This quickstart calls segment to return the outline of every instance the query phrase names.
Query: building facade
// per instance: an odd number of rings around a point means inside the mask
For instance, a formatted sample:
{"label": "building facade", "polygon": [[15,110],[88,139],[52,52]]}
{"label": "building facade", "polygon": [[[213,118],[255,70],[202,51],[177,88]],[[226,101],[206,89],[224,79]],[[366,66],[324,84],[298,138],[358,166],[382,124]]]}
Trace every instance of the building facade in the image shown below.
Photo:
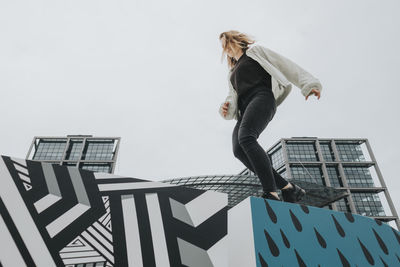
{"label": "building facade", "polygon": [[[355,139],[303,137],[294,137],[290,138],[282,138],[267,151],[270,157],[274,168],[286,178],[310,182],[347,191],[348,196],[325,207],[334,210],[353,213],[378,219],[385,222],[394,221],[399,229],[400,225],[399,218],[374,155],[368,139],[363,138]],[[251,174],[251,170],[245,169],[240,174]],[[388,213],[384,210],[382,202],[386,202]]]}
{"label": "building facade", "polygon": [[[366,216],[386,222],[394,222],[399,230],[400,228],[399,219],[374,155],[367,139],[341,139],[306,137],[282,138],[270,148],[267,152],[275,169],[284,177],[298,183],[308,191],[303,204],[321,207],[325,204],[325,208],[337,211],[349,212]],[[179,178],[170,179],[165,182],[193,187],[205,190],[213,190],[228,193],[230,207],[235,206],[239,202],[249,196],[260,196],[262,188],[256,175],[246,168],[236,175],[213,175]],[[385,202],[386,213],[383,204]]]}
{"label": "building facade", "polygon": [[26,159],[31,160],[47,162],[54,164],[69,166],[75,166],[82,169],[98,172],[114,173],[119,147],[120,137],[94,137],[91,135],[67,135],[66,137],[46,136],[35,136],[32,142],[26,157]]}

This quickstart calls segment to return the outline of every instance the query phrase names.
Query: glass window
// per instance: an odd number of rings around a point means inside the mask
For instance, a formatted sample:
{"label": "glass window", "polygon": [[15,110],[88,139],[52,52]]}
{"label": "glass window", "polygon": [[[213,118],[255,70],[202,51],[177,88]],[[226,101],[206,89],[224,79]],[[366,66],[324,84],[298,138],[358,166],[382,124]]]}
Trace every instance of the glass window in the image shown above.
{"label": "glass window", "polygon": [[95,172],[100,172],[111,173],[111,164],[109,163],[105,164],[101,163],[102,164],[90,163],[81,163],[80,166],[80,168],[87,170],[89,170]]}
{"label": "glass window", "polygon": [[269,154],[273,168],[277,169],[281,167],[284,163],[284,159],[282,147],[279,146],[279,148],[270,153]]}
{"label": "glass window", "polygon": [[338,212],[339,211],[346,212],[351,212],[351,211],[347,197],[342,199],[335,202],[337,207]]}
{"label": "glass window", "polygon": [[304,166],[291,166],[291,171],[293,179],[299,180],[312,183],[316,183],[321,185],[325,185],[321,169],[320,167],[308,166],[302,167]]}
{"label": "glass window", "polygon": [[32,159],[35,160],[62,160],[63,153],[66,145],[66,139],[40,139],[34,155]]}
{"label": "glass window", "polygon": [[368,167],[344,167],[344,171],[346,176],[347,182],[350,187],[374,187],[374,183],[370,172]]}
{"label": "glass window", "polygon": [[86,143],[82,158],[85,160],[112,160],[113,156],[114,140],[88,140]]}
{"label": "glass window", "polygon": [[82,140],[70,140],[69,145],[69,147],[66,152],[66,160],[79,160],[82,148]]}
{"label": "glass window", "polygon": [[342,142],[344,143],[336,143],[337,151],[338,149],[339,156],[342,161],[353,162],[358,162],[365,161],[365,158],[362,151],[361,145],[357,143],[345,142],[347,143]]}
{"label": "glass window", "polygon": [[332,187],[343,187],[342,181],[341,180],[339,176],[338,170],[336,166],[328,166],[326,167],[329,179]]}
{"label": "glass window", "polygon": [[320,146],[323,157],[325,161],[334,161],[334,155],[330,142],[320,142]]}
{"label": "glass window", "polygon": [[379,197],[378,194],[374,193],[361,192],[353,192],[352,195],[353,200],[358,214],[365,216],[385,216],[385,213]]}
{"label": "glass window", "polygon": [[289,161],[297,162],[312,161],[318,161],[316,150],[316,148],[314,142],[311,143],[299,142],[294,143],[290,142],[292,143],[287,143],[287,146]]}

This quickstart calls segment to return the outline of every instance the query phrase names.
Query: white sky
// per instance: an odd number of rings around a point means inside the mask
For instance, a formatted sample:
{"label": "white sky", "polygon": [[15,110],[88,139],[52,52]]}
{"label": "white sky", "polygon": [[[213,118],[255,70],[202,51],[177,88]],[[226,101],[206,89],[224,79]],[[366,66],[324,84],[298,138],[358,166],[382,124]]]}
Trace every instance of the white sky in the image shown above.
{"label": "white sky", "polygon": [[245,166],[232,155],[231,134],[236,121],[224,121],[217,112],[228,91],[226,60],[221,64],[221,49],[218,37],[220,32],[233,29],[250,34],[261,44],[293,60],[320,80],[323,86],[322,98],[305,100],[296,86],[284,103],[278,107],[276,115],[258,140],[267,149],[282,137],[303,136],[316,136],[322,138],[368,138],[370,142],[396,207],[400,213],[399,142],[400,130],[398,126],[400,106],[398,63],[400,59],[399,47],[400,1],[324,1],[298,0],[254,1],[195,1],[103,0],[49,1],[0,1],[0,109],[1,115],[0,154],[24,158],[34,135],[91,134],[95,136],[118,136],[122,138],[116,174],[154,180],[198,175],[239,173]]}

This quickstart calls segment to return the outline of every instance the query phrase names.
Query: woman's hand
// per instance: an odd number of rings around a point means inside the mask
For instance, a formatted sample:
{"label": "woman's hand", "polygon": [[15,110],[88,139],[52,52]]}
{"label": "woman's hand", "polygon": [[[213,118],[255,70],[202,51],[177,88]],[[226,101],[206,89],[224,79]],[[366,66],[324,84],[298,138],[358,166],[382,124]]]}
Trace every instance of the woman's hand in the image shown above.
{"label": "woman's hand", "polygon": [[318,98],[319,100],[320,98],[320,96],[321,92],[317,89],[312,89],[310,93],[307,95],[305,99],[307,100],[309,96],[313,95],[314,93]]}
{"label": "woman's hand", "polygon": [[224,118],[226,115],[227,115],[229,106],[229,102],[225,102],[222,107],[223,111]]}

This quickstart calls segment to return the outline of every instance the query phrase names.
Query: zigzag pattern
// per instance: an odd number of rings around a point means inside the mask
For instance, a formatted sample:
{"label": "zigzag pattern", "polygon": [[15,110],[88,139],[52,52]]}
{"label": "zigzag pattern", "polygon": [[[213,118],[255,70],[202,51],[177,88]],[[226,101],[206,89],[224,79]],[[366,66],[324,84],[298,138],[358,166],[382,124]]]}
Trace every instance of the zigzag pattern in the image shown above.
{"label": "zigzag pattern", "polygon": [[107,196],[102,197],[106,211],[106,213],[84,231],[73,241],[60,251],[60,255],[65,265],[78,264],[104,264],[104,266],[113,266],[114,262],[112,238],[111,229],[110,214],[109,201]]}
{"label": "zigzag pattern", "polygon": [[[170,203],[172,211],[172,216],[180,221],[185,223],[197,230],[202,223],[219,211],[224,209],[228,204],[226,197],[222,194],[212,191],[208,191],[185,204],[170,198]],[[191,243],[184,239],[178,237],[178,244],[182,263],[188,266],[204,266],[202,267],[211,266],[221,266],[217,259],[212,257],[213,250],[220,245],[225,246],[225,239],[222,239],[207,250],[201,248],[192,243]],[[208,206],[208,209],[203,209],[204,205]],[[197,255],[197,257],[193,257],[193,255]]]}
{"label": "zigzag pattern", "polygon": [[2,156],[0,160],[0,174],[2,181],[1,194],[2,206],[0,210],[3,220],[3,227],[10,229],[10,234],[14,241],[18,240],[16,254],[19,259],[27,265],[50,266],[64,264],[57,253],[85,228],[92,224],[104,211],[98,188],[94,182],[95,178],[83,177],[78,169],[19,159]]}
{"label": "zigzag pattern", "polygon": [[[72,167],[53,165],[46,163],[28,161],[3,156],[0,160],[0,176],[5,185],[0,188],[1,197],[0,206],[1,217],[0,224],[0,233],[6,237],[0,241],[10,243],[8,256],[0,258],[2,266],[13,266],[17,263],[21,266],[180,266],[191,261],[193,266],[210,266],[217,261],[217,255],[225,253],[223,246],[227,230],[227,195],[220,193],[204,193],[204,191],[174,185],[103,173],[97,173]],[[193,250],[202,251],[202,256],[195,262],[191,257]],[[204,208],[212,203],[218,203],[217,208],[204,213]],[[189,215],[192,225],[182,220],[181,211]]]}

